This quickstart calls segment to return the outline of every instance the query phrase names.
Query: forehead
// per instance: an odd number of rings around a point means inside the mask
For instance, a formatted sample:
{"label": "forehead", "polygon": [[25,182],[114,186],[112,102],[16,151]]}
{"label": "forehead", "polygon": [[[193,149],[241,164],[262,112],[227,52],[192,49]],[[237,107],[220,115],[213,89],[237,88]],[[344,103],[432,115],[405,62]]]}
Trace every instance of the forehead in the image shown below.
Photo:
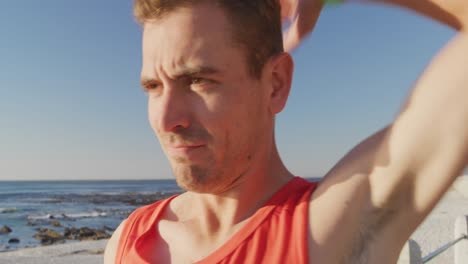
{"label": "forehead", "polygon": [[231,67],[235,60],[239,60],[239,56],[242,50],[232,41],[231,26],[223,10],[219,8],[206,4],[198,4],[188,7],[181,7],[165,15],[159,19],[145,23],[143,35],[143,63],[142,74],[148,75],[157,68],[162,68],[167,71],[176,70],[177,67],[185,67],[200,64],[216,64],[217,67]]}

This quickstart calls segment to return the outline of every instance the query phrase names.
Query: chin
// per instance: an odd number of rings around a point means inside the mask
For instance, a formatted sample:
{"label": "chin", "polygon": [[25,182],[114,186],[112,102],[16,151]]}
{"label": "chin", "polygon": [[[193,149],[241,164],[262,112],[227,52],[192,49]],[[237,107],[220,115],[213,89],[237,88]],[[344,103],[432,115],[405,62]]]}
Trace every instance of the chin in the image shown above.
{"label": "chin", "polygon": [[211,193],[216,189],[217,181],[216,177],[213,177],[213,174],[209,172],[209,170],[196,165],[182,166],[184,167],[173,168],[173,170],[178,186],[184,190],[187,191],[199,193]]}
{"label": "chin", "polygon": [[193,192],[205,192],[209,181],[207,179],[207,170],[200,167],[196,165],[187,165],[185,166],[178,166],[177,168],[173,168],[175,177],[177,182],[178,186],[186,191]]}

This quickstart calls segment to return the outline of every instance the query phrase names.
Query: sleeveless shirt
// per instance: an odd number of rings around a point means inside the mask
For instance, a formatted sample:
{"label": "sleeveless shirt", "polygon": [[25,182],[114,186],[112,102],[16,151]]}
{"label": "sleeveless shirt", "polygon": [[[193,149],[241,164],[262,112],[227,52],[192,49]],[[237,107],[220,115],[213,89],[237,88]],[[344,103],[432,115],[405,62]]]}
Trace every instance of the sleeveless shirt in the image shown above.
{"label": "sleeveless shirt", "polygon": [[[309,182],[299,177],[295,177],[286,184],[278,191],[260,208],[254,214],[249,221],[223,245],[195,264],[209,264],[218,263],[222,264],[259,263],[308,263],[308,210],[310,198],[317,185],[317,182]],[[115,263],[122,264],[144,264],[148,263],[145,256],[151,253],[144,250],[145,241],[157,234],[156,224],[167,206],[177,195],[169,198],[135,210],[128,218],[122,232],[116,254]]]}

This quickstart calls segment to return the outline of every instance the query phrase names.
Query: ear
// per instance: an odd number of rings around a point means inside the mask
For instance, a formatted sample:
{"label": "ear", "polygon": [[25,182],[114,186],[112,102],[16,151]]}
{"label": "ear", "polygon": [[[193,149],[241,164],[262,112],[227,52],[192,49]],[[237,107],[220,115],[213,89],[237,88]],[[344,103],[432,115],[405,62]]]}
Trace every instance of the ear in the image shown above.
{"label": "ear", "polygon": [[284,52],[280,54],[275,56],[268,61],[268,67],[265,67],[267,70],[266,74],[270,77],[266,79],[268,80],[269,92],[269,108],[272,114],[276,114],[282,111],[286,104],[290,91],[292,82],[292,78],[294,65],[292,58],[288,53]]}

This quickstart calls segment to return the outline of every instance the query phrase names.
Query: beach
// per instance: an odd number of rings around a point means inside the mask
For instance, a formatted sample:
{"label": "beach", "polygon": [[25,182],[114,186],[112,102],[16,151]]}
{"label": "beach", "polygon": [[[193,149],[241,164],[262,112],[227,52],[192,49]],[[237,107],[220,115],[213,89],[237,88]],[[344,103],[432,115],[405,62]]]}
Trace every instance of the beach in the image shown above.
{"label": "beach", "polygon": [[22,249],[15,251],[0,253],[0,264],[59,264],[63,263],[70,264],[103,264],[103,253],[107,240],[100,240],[98,241],[91,241],[70,243],[58,245],[46,246],[32,248]]}
{"label": "beach", "polygon": [[[454,227],[455,219],[459,216],[468,215],[468,176],[461,176],[438,204],[428,217],[418,228],[411,237],[417,244],[420,248],[422,257],[423,257],[436,250],[453,239]],[[0,263],[5,264],[46,264],[63,263],[72,264],[76,263],[97,264],[103,262],[103,253],[107,240],[100,240],[96,241],[77,242],[48,246],[41,246],[33,248],[20,249],[15,251],[0,253]],[[430,264],[448,264],[453,263],[454,254],[452,248],[432,260]]]}
{"label": "beach", "polygon": [[127,217],[132,211],[139,207],[168,197],[180,191],[174,180],[154,180],[152,181],[69,181],[15,182],[0,182],[0,252],[19,250],[25,248],[82,241],[107,239],[121,221]]}

